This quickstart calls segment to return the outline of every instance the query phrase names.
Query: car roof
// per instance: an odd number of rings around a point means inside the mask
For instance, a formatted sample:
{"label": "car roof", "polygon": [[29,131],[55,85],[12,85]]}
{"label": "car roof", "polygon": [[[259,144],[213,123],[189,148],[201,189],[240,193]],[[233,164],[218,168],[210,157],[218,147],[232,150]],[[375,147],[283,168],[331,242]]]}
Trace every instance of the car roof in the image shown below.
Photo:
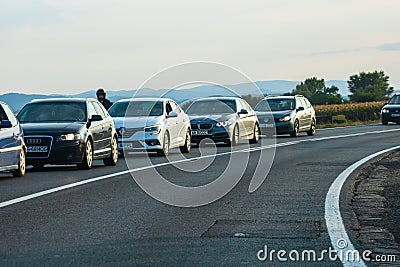
{"label": "car roof", "polygon": [[155,97],[142,97],[144,98],[138,97],[133,97],[135,98],[131,98],[121,99],[116,102],[123,102],[140,101],[169,101],[173,100],[169,98],[165,98],[159,97],[161,98]]}
{"label": "car roof", "polygon": [[43,99],[33,99],[30,103],[50,102],[85,102],[89,100],[97,100],[93,98],[45,98]]}
{"label": "car roof", "polygon": [[306,98],[302,95],[296,95],[292,96],[267,96],[264,98],[265,100],[268,99],[295,99],[297,97],[301,97]]}
{"label": "car roof", "polygon": [[235,97],[231,96],[229,97],[207,97],[195,99],[194,101],[212,100],[233,100],[242,99],[239,97]]}

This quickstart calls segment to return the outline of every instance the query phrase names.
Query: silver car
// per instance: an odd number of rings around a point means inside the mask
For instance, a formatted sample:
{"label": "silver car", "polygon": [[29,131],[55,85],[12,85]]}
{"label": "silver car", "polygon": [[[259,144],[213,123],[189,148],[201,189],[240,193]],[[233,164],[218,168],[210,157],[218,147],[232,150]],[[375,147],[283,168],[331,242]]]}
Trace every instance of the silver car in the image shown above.
{"label": "silver car", "polygon": [[110,114],[114,119],[118,135],[118,150],[123,157],[123,151],[130,152],[140,151],[155,152],[159,155],[168,155],[170,149],[179,147],[182,153],[189,153],[191,148],[191,133],[189,117],[184,113],[177,103],[170,99],[164,98],[133,98],[129,99],[123,99],[116,102],[109,110]]}

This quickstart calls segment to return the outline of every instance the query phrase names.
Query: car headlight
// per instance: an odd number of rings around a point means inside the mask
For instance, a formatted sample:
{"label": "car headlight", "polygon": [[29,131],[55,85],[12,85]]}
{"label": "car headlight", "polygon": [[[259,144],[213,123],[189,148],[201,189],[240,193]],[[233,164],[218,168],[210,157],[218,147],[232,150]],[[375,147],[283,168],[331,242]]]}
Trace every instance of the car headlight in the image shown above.
{"label": "car headlight", "polygon": [[286,122],[291,120],[291,119],[290,115],[287,115],[279,119],[279,121]]}
{"label": "car headlight", "polygon": [[145,127],[145,132],[147,132],[151,134],[156,134],[160,133],[161,129],[162,128],[158,125],[153,125],[155,126],[149,126]]}
{"label": "car headlight", "polygon": [[226,121],[221,121],[216,123],[216,126],[219,127],[226,127],[232,125],[232,121],[228,121],[230,120]]}
{"label": "car headlight", "polygon": [[382,109],[381,113],[382,112],[383,113],[387,113],[391,112],[387,109]]}
{"label": "car headlight", "polygon": [[71,133],[67,134],[63,134],[60,136],[60,140],[63,141],[73,141],[80,140],[81,136],[82,135],[74,133]]}

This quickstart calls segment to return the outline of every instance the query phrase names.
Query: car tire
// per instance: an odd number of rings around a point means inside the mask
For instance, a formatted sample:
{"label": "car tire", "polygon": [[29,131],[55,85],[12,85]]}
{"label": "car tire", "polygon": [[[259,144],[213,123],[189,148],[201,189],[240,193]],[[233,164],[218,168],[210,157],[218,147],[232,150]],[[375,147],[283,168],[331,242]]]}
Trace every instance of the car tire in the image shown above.
{"label": "car tire", "polygon": [[117,165],[118,159],[118,142],[116,137],[112,137],[110,145],[111,145],[111,153],[109,157],[104,159],[103,158],[103,163],[107,166],[113,166]]}
{"label": "car tire", "polygon": [[253,132],[253,136],[252,140],[251,138],[249,142],[252,144],[257,144],[259,142],[260,134],[260,130],[258,125],[257,122],[254,126]]}
{"label": "car tire", "polygon": [[315,136],[316,134],[316,124],[315,120],[312,120],[311,124],[310,129],[311,130],[307,131],[307,135],[310,136]]}
{"label": "car tire", "polygon": [[25,151],[26,150],[22,149],[20,151],[20,156],[19,160],[18,169],[13,171],[12,172],[13,177],[23,177],[25,175],[26,169],[26,162]]}
{"label": "car tire", "polygon": [[168,132],[167,130],[164,134],[163,141],[163,148],[157,151],[157,155],[160,156],[167,156],[169,155],[170,143],[170,137]]}
{"label": "car tire", "polygon": [[236,124],[233,131],[231,139],[231,141],[228,141],[227,144],[233,146],[237,146],[239,144],[240,138],[239,129],[237,124]]}
{"label": "car tire", "polygon": [[88,140],[85,145],[85,149],[83,159],[82,161],[78,166],[79,169],[91,169],[93,164],[93,149],[92,142],[89,140]]}
{"label": "car tire", "polygon": [[191,134],[189,128],[186,133],[185,140],[185,142],[183,146],[180,146],[180,149],[181,153],[190,153],[191,147]]}
{"label": "car tire", "polygon": [[293,130],[290,134],[291,137],[298,137],[299,135],[299,122],[300,121],[296,120],[293,127]]}
{"label": "car tire", "polygon": [[384,120],[382,120],[382,124],[384,125],[388,125],[388,121]]}

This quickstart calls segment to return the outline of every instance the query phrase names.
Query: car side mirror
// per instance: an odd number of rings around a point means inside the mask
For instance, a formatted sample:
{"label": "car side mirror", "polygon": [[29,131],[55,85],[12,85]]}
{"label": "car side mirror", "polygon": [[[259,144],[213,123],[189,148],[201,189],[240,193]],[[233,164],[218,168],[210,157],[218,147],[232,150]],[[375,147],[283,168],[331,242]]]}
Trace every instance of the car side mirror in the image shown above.
{"label": "car side mirror", "polygon": [[11,121],[7,120],[2,120],[0,123],[0,128],[12,128],[12,124]]}
{"label": "car side mirror", "polygon": [[96,115],[92,115],[89,120],[89,122],[99,121],[103,120],[103,117],[100,115],[94,114]]}
{"label": "car side mirror", "polygon": [[248,114],[248,111],[246,109],[242,109],[237,113],[240,115],[244,115]]}
{"label": "car side mirror", "polygon": [[169,118],[174,118],[178,116],[178,114],[176,112],[172,111],[166,116]]}
{"label": "car side mirror", "polygon": [[305,108],[301,106],[297,108],[297,111],[304,111],[305,109]]}

